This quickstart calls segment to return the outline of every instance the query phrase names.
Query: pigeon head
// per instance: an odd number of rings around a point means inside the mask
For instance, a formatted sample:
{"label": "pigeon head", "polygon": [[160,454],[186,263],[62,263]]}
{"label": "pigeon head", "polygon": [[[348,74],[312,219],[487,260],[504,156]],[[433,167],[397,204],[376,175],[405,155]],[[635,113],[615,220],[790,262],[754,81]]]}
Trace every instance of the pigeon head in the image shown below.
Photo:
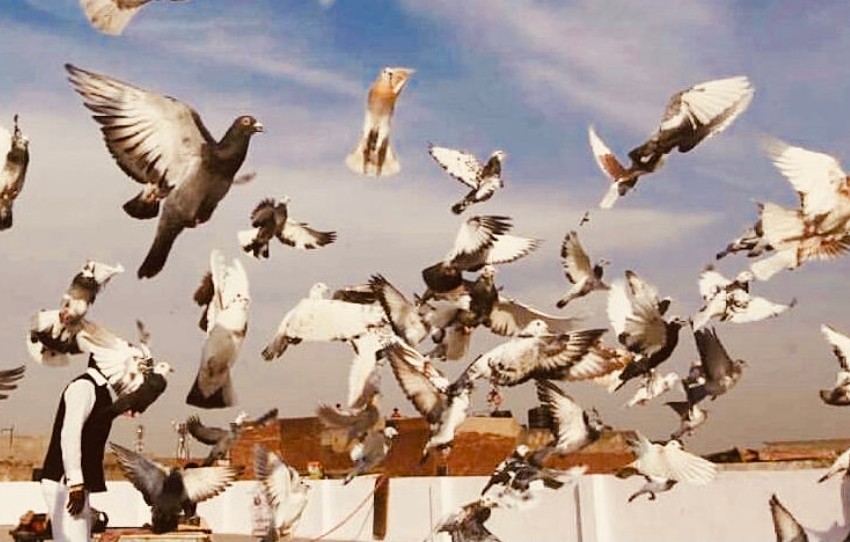
{"label": "pigeon head", "polygon": [[311,287],[309,291],[308,297],[311,299],[322,299],[326,297],[330,290],[326,283],[318,282]]}
{"label": "pigeon head", "polygon": [[380,79],[384,82],[388,83],[392,91],[395,96],[399,95],[406,85],[410,77],[416,71],[412,69],[401,67],[385,67],[380,74]]}
{"label": "pigeon head", "polygon": [[539,337],[550,333],[548,326],[542,319],[535,319],[530,322],[520,333],[521,336],[530,337]]}
{"label": "pigeon head", "polygon": [[174,372],[174,370],[169,363],[165,362],[156,362],[153,366],[151,372],[155,374],[166,375]]}
{"label": "pigeon head", "polygon": [[265,131],[263,125],[252,116],[248,115],[243,115],[236,119],[233,124],[233,128],[237,129],[239,132],[250,135],[256,133]]}
{"label": "pigeon head", "polygon": [[491,158],[495,158],[497,160],[501,163],[505,163],[504,162],[507,158],[507,154],[505,151],[501,150],[496,150],[491,156]]}
{"label": "pigeon head", "polygon": [[482,277],[489,278],[493,278],[496,274],[496,270],[495,266],[489,264],[482,267],[480,272]]}

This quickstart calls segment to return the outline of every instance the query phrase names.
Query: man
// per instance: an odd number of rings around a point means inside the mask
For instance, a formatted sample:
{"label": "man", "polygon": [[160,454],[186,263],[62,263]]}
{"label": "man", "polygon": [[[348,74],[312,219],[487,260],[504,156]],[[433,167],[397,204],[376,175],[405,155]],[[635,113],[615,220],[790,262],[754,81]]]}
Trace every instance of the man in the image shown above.
{"label": "man", "polygon": [[56,542],[86,542],[90,540],[90,520],[89,493],[106,491],[103,463],[105,447],[114,417],[110,409],[113,402],[107,380],[90,357],[87,371],[72,381],[64,390],[56,413],[50,442],[42,470],[42,489],[52,526],[53,538]]}

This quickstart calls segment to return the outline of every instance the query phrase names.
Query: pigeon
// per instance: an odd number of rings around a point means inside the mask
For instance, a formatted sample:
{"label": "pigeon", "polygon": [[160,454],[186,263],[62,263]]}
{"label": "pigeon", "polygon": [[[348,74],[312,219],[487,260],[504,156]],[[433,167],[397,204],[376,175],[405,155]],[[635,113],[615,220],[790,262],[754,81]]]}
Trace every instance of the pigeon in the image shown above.
{"label": "pigeon", "polygon": [[329,288],[325,283],[316,283],[311,288],[307,298],[303,299],[284,316],[275,335],[261,353],[266,362],[282,356],[289,344],[297,344],[303,341],[348,341],[371,330],[389,325],[383,310],[379,305],[350,303],[326,298]]}
{"label": "pigeon", "polygon": [[488,317],[489,321],[489,328],[493,333],[504,336],[514,336],[519,333],[534,320],[542,320],[551,331],[558,333],[566,333],[575,329],[579,319],[574,317],[564,317],[547,314],[532,306],[518,301],[500,293]]}
{"label": "pigeon", "polygon": [[384,355],[383,351],[386,345],[396,340],[386,328],[377,328],[355,337],[349,341],[354,353],[349,372],[348,386],[349,386],[347,402],[349,408],[361,408],[367,405],[372,399],[372,395],[380,392],[380,374],[378,365],[383,359]]}
{"label": "pigeon", "polygon": [[12,135],[4,128],[0,126],[0,149],[7,148],[2,170],[0,170],[0,231],[10,229],[13,224],[13,205],[15,200],[20,194],[24,186],[29,160],[29,140],[23,133],[18,124],[18,116],[14,115],[13,120],[14,125]]}
{"label": "pigeon", "polygon": [[[748,258],[755,258],[774,250],[765,237],[763,225],[760,218],[753,226],[749,228],[739,237],[730,242],[725,249],[716,254],[716,259],[719,260],[730,254],[745,251]],[[763,204],[758,204],[759,216],[762,212]]]}
{"label": "pigeon", "polygon": [[153,0],[80,0],[80,5],[93,27],[107,35],[119,36],[130,21],[142,7]]}
{"label": "pigeon", "polygon": [[277,454],[268,450],[260,444],[255,444],[253,464],[255,475],[262,485],[267,501],[271,504],[273,512],[273,521],[270,526],[273,536],[266,537],[265,542],[272,542],[280,539],[286,540],[293,536],[299,520],[308,502],[310,486],[302,479],[297,470],[282,461]]}
{"label": "pigeon", "polygon": [[218,460],[226,460],[229,456],[230,450],[246,427],[253,427],[262,425],[277,418],[278,410],[274,408],[254,420],[248,420],[247,413],[241,412],[233,422],[225,429],[216,427],[205,426],[196,415],[190,416],[186,421],[186,427],[189,433],[198,441],[212,447],[204,461],[203,466],[213,465]]}
{"label": "pigeon", "polygon": [[501,174],[502,165],[506,157],[506,153],[500,150],[494,151],[485,164],[481,164],[474,155],[466,151],[429,144],[429,155],[451,176],[469,187],[470,191],[462,200],[454,204],[451,209],[454,214],[460,214],[470,205],[488,200],[493,196],[495,192],[504,186]]}
{"label": "pigeon", "polygon": [[349,483],[357,476],[366,472],[381,463],[385,458],[389,451],[393,441],[398,435],[398,431],[393,427],[388,426],[381,429],[374,429],[368,432],[363,439],[352,447],[349,453],[350,458],[355,466],[345,477],[343,483],[345,486]]}
{"label": "pigeon", "polygon": [[269,258],[269,243],[274,236],[282,243],[300,250],[311,250],[333,243],[336,239],[336,232],[323,232],[311,228],[305,223],[296,221],[289,217],[288,212],[289,196],[276,200],[268,198],[261,201],[251,214],[252,229],[239,231],[237,235],[240,245],[245,252],[251,254],[256,258]]}
{"label": "pigeon", "polygon": [[564,392],[554,383],[548,380],[537,380],[536,385],[538,400],[554,421],[552,429],[555,438],[553,442],[534,454],[536,463],[542,463],[544,458],[553,453],[560,455],[567,455],[578,451],[599,439],[603,431],[612,429],[603,423],[596,409],[584,410],[569,395]]}
{"label": "pigeon", "polygon": [[247,275],[240,261],[234,258],[228,266],[224,254],[217,250],[212,250],[210,257],[210,275],[213,288],[213,294],[206,311],[206,339],[202,349],[200,365],[195,381],[186,398],[186,403],[201,408],[213,409],[233,406],[236,401],[231,378],[231,369],[236,361],[248,327],[248,310],[250,306],[249,285]]}
{"label": "pigeon", "polygon": [[591,329],[572,332],[568,334],[552,334],[543,320],[534,320],[520,334],[482,354],[472,362],[460,378],[472,382],[481,378],[486,378],[495,386],[514,386],[532,379],[552,378],[556,379],[561,378],[571,365],[581,360],[587,353],[589,349],[606,330],[602,329]]}
{"label": "pigeon", "polygon": [[732,359],[728,354],[719,339],[714,328],[704,328],[693,332],[700,359],[700,369],[702,384],[688,388],[688,397],[690,402],[696,403],[708,396],[715,398],[725,393],[735,386],[740,378],[746,362],[740,359]]}
{"label": "pigeon", "polygon": [[152,507],[151,528],[154,534],[176,531],[180,514],[188,507],[220,494],[233,483],[241,470],[234,467],[224,466],[211,466],[188,469],[177,467],[168,467],[114,443],[110,442],[110,446],[124,474],[143,496],[146,503]]}
{"label": "pigeon", "polygon": [[821,332],[833,348],[833,352],[839,363],[840,368],[837,373],[835,385],[831,390],[820,390],[820,396],[824,403],[836,406],[845,406],[850,405],[850,364],[848,364],[848,355],[850,355],[850,338],[839,332],[824,323],[821,327]]}
{"label": "pigeon", "polygon": [[612,185],[598,206],[604,209],[611,208],[618,198],[624,195],[635,186],[640,176],[656,171],[663,163],[666,157],[676,148],[683,153],[690,151],[703,140],[719,133],[728,127],[748,106],[754,96],[754,89],[746,76],[737,76],[701,83],[676,93],[669,100],[660,125],[647,141],[629,152],[630,165],[627,169],[602,141],[591,125],[589,132],[591,147],[598,166],[611,179]]}
{"label": "pigeon", "polygon": [[538,489],[547,488],[553,490],[564,488],[567,478],[574,482],[587,470],[587,466],[575,467],[567,471],[563,471],[545,467],[537,459],[537,454],[533,454],[527,445],[521,444],[515,448],[511,454],[496,467],[481,492],[482,497],[489,494],[502,506],[510,508],[516,503],[523,504],[533,503]]}
{"label": "pigeon", "polygon": [[629,497],[628,501],[631,502],[640,495],[648,494],[650,500],[655,500],[656,493],[669,490],[678,482],[682,481],[695,485],[705,485],[713,481],[717,474],[717,468],[715,464],[703,458],[683,450],[681,443],[677,440],[670,440],[665,445],[651,442],[638,432],[636,439],[631,439],[627,442],[637,458],[626,468],[627,474],[631,473],[630,469],[644,477],[647,482],[640,490]]}
{"label": "pigeon", "polygon": [[693,319],[693,331],[700,331],[712,318],[735,323],[746,323],[758,321],[777,316],[792,308],[797,302],[793,299],[787,304],[774,303],[762,297],[749,295],[750,285],[754,279],[754,275],[749,271],[744,271],[738,274],[734,280],[729,280],[716,270],[713,266],[709,265],[700,273],[699,284],[700,294],[703,300],[703,305]]}
{"label": "pigeon", "polygon": [[670,372],[663,376],[657,371],[652,368],[645,376],[645,380],[642,386],[637,390],[633,396],[624,406],[631,408],[638,405],[642,406],[647,404],[653,399],[663,394],[672,389],[675,384],[679,381],[679,376],[674,372]]}
{"label": "pigeon", "polygon": [[92,260],[88,260],[74,277],[65,294],[63,294],[60,306],[60,321],[65,324],[75,323],[85,316],[91,304],[95,301],[96,297],[114,275],[123,273],[124,269],[120,263],[113,266]]}
{"label": "pigeon", "polygon": [[0,370],[0,401],[8,398],[8,392],[15,390],[18,384],[18,381],[22,379],[24,375],[26,367],[23,365],[10,369]]}
{"label": "pigeon", "polygon": [[563,309],[570,301],[584,296],[595,290],[608,290],[609,286],[602,280],[603,272],[603,266],[609,263],[604,259],[591,266],[590,259],[580,243],[576,231],[571,231],[566,234],[561,247],[560,257],[563,269],[568,280],[573,285],[569,291],[557,301],[556,306]]}
{"label": "pigeon", "polygon": [[318,417],[326,426],[347,429],[348,440],[364,440],[370,431],[376,429],[382,418],[379,408],[380,393],[373,393],[367,404],[363,408],[353,412],[349,412],[321,402],[316,412]]}
{"label": "pigeon", "polygon": [[[216,142],[203,124],[199,114],[186,104],[173,98],[138,88],[107,76],[83,70],[66,63],[69,80],[99,123],[108,149],[122,170],[136,181],[144,185],[142,191],[123,206],[126,212],[136,218],[151,218],[160,215],[156,236],[147,256],[137,271],[138,278],[152,278],[160,272],[178,235],[186,228],[193,228],[209,220],[217,205],[226,195],[247,154],[251,136],[263,130],[263,126],[252,116],[237,117],[220,141]],[[164,201],[160,214],[160,200]]]}
{"label": "pigeon", "polygon": [[430,335],[431,324],[426,320],[424,311],[420,311],[421,299],[417,297],[416,303],[412,303],[382,275],[376,274],[370,278],[369,284],[376,298],[383,309],[395,335],[412,346],[419,344]]}
{"label": "pigeon", "polygon": [[706,422],[708,417],[708,412],[689,400],[685,401],[676,401],[666,402],[665,404],[677,413],[680,418],[680,427],[672,433],[670,438],[677,440],[685,436],[691,436],[697,428]]}
{"label": "pigeon", "polygon": [[793,516],[781,503],[775,494],[772,494],[769,503],[774,528],[777,542],[808,542],[808,538],[802,527]]}
{"label": "pigeon", "polygon": [[487,529],[483,524],[491,517],[492,509],[499,504],[494,500],[485,496],[462,506],[459,510],[445,518],[435,527],[434,532],[439,533],[444,532],[449,534],[452,542],[500,542],[500,539]]}
{"label": "pigeon", "polygon": [[423,356],[416,350],[400,342],[387,345],[386,353],[394,374],[402,390],[417,410],[430,423],[430,436],[423,450],[422,457],[423,462],[427,459],[432,449],[447,449],[451,446],[457,428],[467,417],[473,385],[472,380],[461,378],[451,384],[431,366]]}
{"label": "pigeon", "polygon": [[678,334],[685,321],[675,317],[668,321],[663,318],[671,302],[670,298],[659,299],[657,289],[629,269],[625,272],[626,284],[618,281],[612,284],[609,293],[607,308],[608,317],[620,343],[630,351],[638,355],[633,362],[626,366],[620,376],[623,384],[630,379],[645,373],[659,365],[671,355],[678,343]]}
{"label": "pigeon", "polygon": [[837,474],[842,473],[846,474],[850,468],[850,447],[848,449],[842,452],[834,461],[823,476],[818,479],[818,483],[822,483]]}
{"label": "pigeon", "polygon": [[396,101],[415,70],[401,67],[384,67],[369,89],[362,135],[355,149],[348,154],[345,161],[347,166],[356,173],[378,177],[395,175],[401,170],[400,165],[394,149],[390,145],[389,139],[392,119]]}

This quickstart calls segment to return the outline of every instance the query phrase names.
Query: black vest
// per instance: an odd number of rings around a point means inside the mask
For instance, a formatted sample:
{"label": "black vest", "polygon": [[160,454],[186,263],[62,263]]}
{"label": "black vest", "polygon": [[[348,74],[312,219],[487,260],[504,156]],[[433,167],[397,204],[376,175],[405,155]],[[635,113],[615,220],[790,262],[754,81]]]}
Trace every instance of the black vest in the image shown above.
{"label": "black vest", "polygon": [[[105,447],[111,428],[113,417],[108,414],[112,400],[107,384],[97,385],[89,374],[84,374],[73,380],[89,380],[95,388],[95,402],[92,410],[83,426],[81,438],[81,465],[85,488],[90,492],[102,492],[106,491],[103,463]],[[62,483],[65,474],[61,446],[61,433],[65,415],[66,405],[63,391],[53,427],[52,434],[42,471],[43,478]]]}

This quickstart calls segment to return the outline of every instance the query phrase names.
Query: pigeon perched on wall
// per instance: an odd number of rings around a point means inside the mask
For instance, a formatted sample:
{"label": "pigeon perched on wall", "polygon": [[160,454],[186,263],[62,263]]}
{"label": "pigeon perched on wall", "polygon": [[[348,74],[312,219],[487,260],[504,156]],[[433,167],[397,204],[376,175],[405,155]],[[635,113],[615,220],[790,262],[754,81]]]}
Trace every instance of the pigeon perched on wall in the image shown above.
{"label": "pigeon perched on wall", "polygon": [[252,229],[239,231],[237,235],[240,245],[245,252],[251,254],[256,258],[269,258],[269,243],[272,238],[276,238],[284,244],[300,250],[312,250],[333,243],[336,239],[336,231],[324,232],[313,229],[305,223],[296,221],[289,216],[288,212],[289,196],[276,200],[269,198],[262,200],[251,214]]}
{"label": "pigeon perched on wall", "polygon": [[206,317],[206,338],[202,348],[200,364],[195,381],[186,398],[187,404],[208,409],[229,407],[235,404],[236,398],[231,379],[231,369],[237,360],[248,326],[248,310],[250,306],[250,298],[248,277],[240,261],[234,258],[229,266],[224,256],[219,250],[212,250],[210,257],[210,275],[214,293],[207,306]]}
{"label": "pigeon perched on wall", "polygon": [[[198,113],[186,104],[170,97],[138,88],[113,78],[87,71],[66,63],[70,81],[99,124],[107,147],[121,169],[144,187],[140,193],[124,205],[125,212],[136,218],[151,218],[160,215],[156,235],[147,256],[137,272],[138,278],[151,278],[160,272],[178,235],[186,228],[193,228],[209,220],[218,204],[226,195],[247,154],[251,136],[263,130],[262,125],[253,117],[245,115],[236,118],[220,141],[215,141],[203,123]],[[160,200],[164,201],[160,214]]]}
{"label": "pigeon perched on wall", "polygon": [[405,87],[415,70],[401,67],[384,67],[369,89],[361,138],[355,148],[346,158],[346,165],[356,173],[369,176],[390,176],[400,172],[400,165],[394,149],[390,144],[391,123],[397,98]]}
{"label": "pigeon perched on wall", "polygon": [[833,352],[839,364],[839,369],[836,376],[835,384],[831,390],[820,390],[820,396],[824,403],[836,406],[845,406],[850,405],[850,362],[848,362],[848,356],[850,356],[850,338],[845,335],[840,333],[830,326],[824,324],[821,327],[821,332],[833,348]]}
{"label": "pigeon perched on wall", "polygon": [[647,141],[629,152],[630,165],[626,168],[602,141],[591,125],[589,132],[592,151],[599,167],[613,183],[598,206],[604,209],[612,207],[616,200],[634,187],[640,176],[656,171],[663,163],[666,157],[676,148],[683,153],[691,150],[703,140],[719,133],[728,127],[748,106],[754,96],[754,89],[746,76],[737,76],[700,83],[673,95],[668,102],[660,125]]}
{"label": "pigeon perched on wall", "polygon": [[429,145],[429,155],[452,177],[469,187],[470,191],[462,200],[454,204],[451,209],[454,214],[460,214],[470,205],[488,200],[493,196],[495,192],[504,186],[503,180],[501,175],[502,165],[506,157],[505,151],[498,150],[493,152],[485,164],[480,163],[474,155],[466,151],[433,145]]}
{"label": "pigeon perched on wall", "polygon": [[23,133],[18,124],[18,115],[14,115],[13,120],[14,126],[11,134],[4,128],[0,126],[0,152],[5,151],[5,158],[0,175],[0,231],[11,228],[13,223],[13,205],[23,188],[29,162],[29,140]]}
{"label": "pigeon perched on wall", "polygon": [[591,265],[590,259],[581,244],[575,231],[571,231],[566,234],[561,247],[560,257],[563,269],[568,280],[573,285],[569,291],[557,301],[556,306],[563,309],[570,301],[584,296],[595,290],[608,290],[609,286],[602,280],[604,265],[608,264],[607,260],[600,260],[595,264]]}
{"label": "pigeon perched on wall", "polygon": [[[108,35],[120,35],[126,26],[142,7],[153,0],[80,0],[80,4],[86,16],[94,28]],[[184,0],[171,0],[175,2]]]}
{"label": "pigeon perched on wall", "polygon": [[781,503],[775,494],[772,494],[769,503],[774,528],[777,542],[808,542],[808,538],[802,527],[794,517]]}
{"label": "pigeon perched on wall", "polygon": [[26,367],[23,365],[10,369],[0,370],[0,400],[8,399],[8,392],[12,391],[16,389],[19,381],[23,378]]}
{"label": "pigeon perched on wall", "polygon": [[196,504],[220,494],[235,481],[241,469],[227,466],[211,466],[186,469],[178,467],[168,467],[116,444],[110,442],[110,446],[124,474],[138,491],[142,493],[146,503],[150,505],[152,513],[151,528],[154,534],[176,531],[180,514]]}
{"label": "pigeon perched on wall", "polygon": [[216,461],[228,459],[231,447],[235,443],[246,427],[256,427],[276,419],[278,415],[278,409],[274,408],[254,420],[249,420],[246,413],[240,412],[236,419],[225,428],[214,427],[204,425],[196,415],[190,416],[186,421],[186,427],[190,435],[200,442],[212,447],[204,461],[203,466],[213,465]]}
{"label": "pigeon perched on wall", "polygon": [[292,537],[302,514],[308,502],[310,488],[301,477],[296,469],[287,464],[275,453],[258,444],[254,448],[254,458],[253,463],[255,475],[262,485],[267,500],[271,505],[273,513],[273,520],[270,526],[270,536],[265,537],[264,542],[273,542],[279,540],[287,540]]}

